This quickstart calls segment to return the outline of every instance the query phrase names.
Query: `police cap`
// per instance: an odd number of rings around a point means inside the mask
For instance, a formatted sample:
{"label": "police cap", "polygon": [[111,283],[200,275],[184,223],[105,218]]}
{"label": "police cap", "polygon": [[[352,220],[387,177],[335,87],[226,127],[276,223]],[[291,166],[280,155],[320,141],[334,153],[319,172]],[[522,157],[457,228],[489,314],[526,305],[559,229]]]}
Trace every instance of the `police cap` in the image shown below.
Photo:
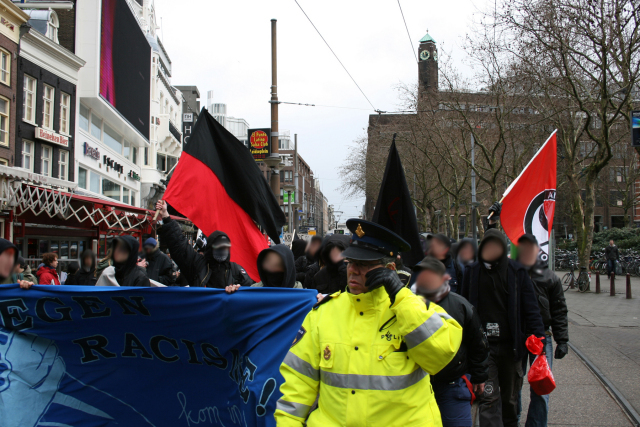
{"label": "police cap", "polygon": [[410,250],[410,245],[398,235],[390,230],[382,226],[372,222],[359,219],[350,219],[346,221],[347,228],[351,231],[352,235],[351,241],[349,246],[342,254],[344,258],[349,259],[365,261],[373,261],[381,259],[385,257],[395,257],[401,252],[405,252]]}

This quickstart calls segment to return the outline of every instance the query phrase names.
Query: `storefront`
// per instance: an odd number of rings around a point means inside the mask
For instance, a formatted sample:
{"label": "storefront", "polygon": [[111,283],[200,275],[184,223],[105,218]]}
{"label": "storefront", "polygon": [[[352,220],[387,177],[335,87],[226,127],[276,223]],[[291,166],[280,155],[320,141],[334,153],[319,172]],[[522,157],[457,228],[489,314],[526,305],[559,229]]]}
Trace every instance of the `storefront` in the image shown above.
{"label": "storefront", "polygon": [[[123,204],[106,198],[102,199],[77,194],[76,184],[0,165],[0,202],[2,206],[0,217],[0,235],[14,242],[18,247],[20,253],[34,269],[39,264],[44,253],[51,252],[58,253],[60,261],[59,271],[65,269],[67,264],[73,261],[80,261],[80,255],[86,249],[91,249],[101,257],[105,255],[112,238],[122,235],[133,235],[141,244],[145,238],[156,236],[156,224],[153,219],[154,211]],[[184,218],[176,217],[188,238],[192,237],[195,232],[191,223]]]}

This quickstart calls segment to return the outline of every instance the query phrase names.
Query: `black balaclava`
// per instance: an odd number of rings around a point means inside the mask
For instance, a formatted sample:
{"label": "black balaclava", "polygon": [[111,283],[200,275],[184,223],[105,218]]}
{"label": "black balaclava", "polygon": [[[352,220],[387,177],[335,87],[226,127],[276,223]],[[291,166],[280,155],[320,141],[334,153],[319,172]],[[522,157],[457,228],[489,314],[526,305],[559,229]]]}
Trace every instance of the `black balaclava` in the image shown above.
{"label": "black balaclava", "polygon": [[[295,278],[296,274],[293,252],[285,245],[279,244],[263,250],[259,253],[257,260],[257,266],[260,278],[264,287],[276,287],[293,288],[296,282]],[[262,263],[264,259],[269,252],[275,252],[282,258],[285,272],[273,273],[269,273],[262,268]]]}

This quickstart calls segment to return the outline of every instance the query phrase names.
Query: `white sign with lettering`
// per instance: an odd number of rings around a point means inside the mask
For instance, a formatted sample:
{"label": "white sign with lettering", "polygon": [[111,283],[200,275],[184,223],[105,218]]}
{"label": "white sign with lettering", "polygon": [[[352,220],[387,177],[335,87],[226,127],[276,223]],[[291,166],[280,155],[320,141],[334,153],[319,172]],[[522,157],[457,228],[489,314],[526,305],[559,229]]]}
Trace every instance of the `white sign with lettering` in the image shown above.
{"label": "white sign with lettering", "polygon": [[36,127],[35,132],[35,138],[43,140],[60,145],[65,147],[69,147],[69,138],[66,136],[57,133],[50,130],[44,129],[40,127]]}

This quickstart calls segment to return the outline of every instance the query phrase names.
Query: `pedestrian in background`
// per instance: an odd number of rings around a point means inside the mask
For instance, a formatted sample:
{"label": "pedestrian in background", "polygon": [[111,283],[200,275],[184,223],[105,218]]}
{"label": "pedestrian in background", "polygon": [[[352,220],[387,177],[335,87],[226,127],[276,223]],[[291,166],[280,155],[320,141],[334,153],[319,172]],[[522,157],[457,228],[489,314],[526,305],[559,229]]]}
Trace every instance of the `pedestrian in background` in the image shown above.
{"label": "pedestrian in background", "polygon": [[451,362],[439,372],[431,377],[431,382],[442,419],[443,427],[472,427],[471,406],[476,397],[484,392],[485,382],[488,377],[488,367],[489,347],[482,328],[480,319],[474,307],[460,295],[451,292],[445,267],[442,262],[432,257],[426,257],[412,269],[416,275],[416,293],[424,297],[429,302],[436,303],[458,322],[463,331],[462,342],[458,351]]}
{"label": "pedestrian in background", "polygon": [[608,278],[610,278],[612,273],[615,275],[616,267],[616,263],[619,259],[620,255],[619,250],[615,243],[613,239],[609,240],[609,245],[605,249],[605,257],[607,261],[607,266]]}
{"label": "pedestrian in background", "polygon": [[68,264],[67,269],[67,275],[63,283],[61,284],[68,285],[77,285],[77,275],[78,271],[80,268],[79,264],[75,261],[73,261]]}
{"label": "pedestrian in background", "polygon": [[525,343],[527,337],[532,333],[539,337],[544,337],[544,327],[531,281],[524,267],[507,257],[507,244],[504,235],[495,228],[486,231],[478,251],[478,261],[467,267],[464,272],[461,293],[476,309],[488,339],[490,352],[488,376],[483,395],[479,397],[480,427],[516,427],[518,422],[518,398],[523,382],[523,361],[528,355]]}
{"label": "pedestrian in background", "polygon": [[[555,359],[562,359],[568,352],[568,311],[561,282],[557,275],[549,269],[547,264],[539,259],[539,253],[540,249],[536,237],[530,234],[525,234],[518,239],[518,261],[527,269],[535,291],[546,334],[546,345],[544,349],[549,366],[552,369],[554,356],[552,335],[556,343]],[[549,400],[549,395],[538,396],[531,388],[530,395],[530,401],[525,427],[547,427]],[[527,364],[531,365],[535,359],[535,355],[530,353],[523,361],[523,370],[526,374]]]}
{"label": "pedestrian in background", "polygon": [[303,287],[308,287],[312,285],[311,281],[307,284],[306,279],[307,274],[313,265],[314,275],[319,271],[318,258],[320,248],[322,244],[322,238],[319,236],[312,236],[311,240],[306,244],[305,248],[304,255],[296,259],[295,263],[296,269],[296,280],[302,283]]}
{"label": "pedestrian in background", "polygon": [[138,265],[138,255],[139,243],[137,239],[128,235],[115,237],[111,243],[111,249],[113,265],[104,269],[95,286],[113,286],[115,285],[123,287],[150,287],[151,285],[146,273],[145,269]]}
{"label": "pedestrian in background", "polygon": [[45,253],[42,260],[43,264],[39,267],[36,274],[38,278],[38,283],[42,285],[60,285],[60,279],[58,273],[56,269],[58,265],[58,255],[55,253]]}
{"label": "pedestrian in background", "polygon": [[13,273],[3,281],[0,284],[10,284],[17,283],[20,281],[26,281],[34,283],[38,282],[37,278],[33,275],[29,266],[23,257],[19,256],[18,255],[16,263],[14,267]]}
{"label": "pedestrian in background", "polygon": [[109,267],[113,265],[112,252],[112,251],[111,247],[109,247],[104,258],[99,261],[96,267],[95,272],[95,276],[98,280],[104,270]]}

